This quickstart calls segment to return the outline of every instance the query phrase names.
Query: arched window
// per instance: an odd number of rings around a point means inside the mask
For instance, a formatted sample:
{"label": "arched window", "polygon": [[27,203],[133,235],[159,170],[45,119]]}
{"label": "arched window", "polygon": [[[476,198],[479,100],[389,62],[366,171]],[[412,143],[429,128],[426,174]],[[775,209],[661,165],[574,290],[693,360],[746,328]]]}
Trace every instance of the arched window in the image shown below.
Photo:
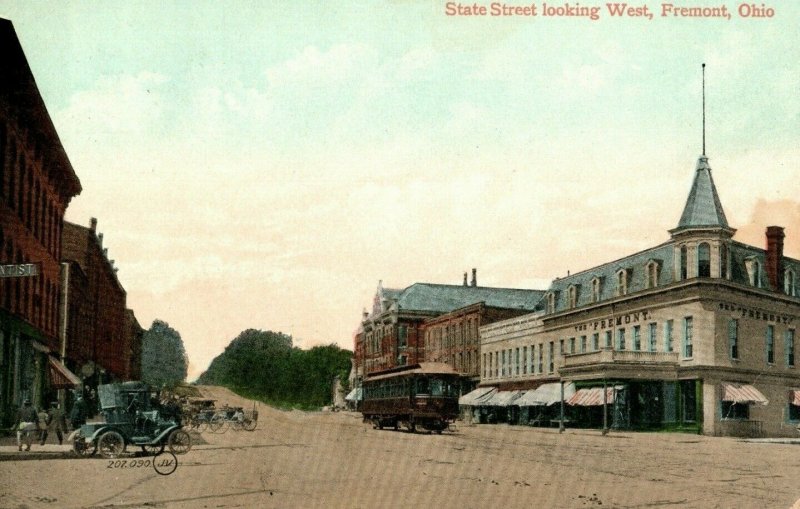
{"label": "arched window", "polygon": [[621,268],[616,274],[617,280],[617,284],[616,293],[618,296],[627,295],[627,270]]}
{"label": "arched window", "polygon": [[786,295],[792,296],[796,296],[796,278],[795,271],[790,268],[785,271],[784,278],[784,291]]}
{"label": "arched window", "polygon": [[547,308],[546,312],[549,313],[554,313],[555,311],[555,296],[554,292],[549,292],[546,296]]}
{"label": "arched window", "polygon": [[592,280],[592,302],[599,302],[601,293],[601,281],[599,277],[594,277]]}
{"label": "arched window", "polygon": [[757,258],[752,256],[745,259],[745,264],[748,274],[750,285],[756,287],[761,287],[761,265]]}
{"label": "arched window", "polygon": [[684,280],[688,278],[687,271],[687,258],[688,252],[687,248],[684,244],[680,249],[680,254],[679,261],[680,265],[679,272],[679,280]]}
{"label": "arched window", "polygon": [[697,263],[698,267],[698,277],[710,277],[711,273],[710,262],[710,247],[708,243],[703,242],[698,245],[698,259]]}
{"label": "arched window", "polygon": [[645,269],[647,280],[647,288],[654,288],[658,285],[659,269],[659,262],[655,260],[651,260],[646,264]]}
{"label": "arched window", "polygon": [[571,308],[575,308],[577,305],[578,293],[578,289],[576,285],[572,285],[568,288],[569,306]]}

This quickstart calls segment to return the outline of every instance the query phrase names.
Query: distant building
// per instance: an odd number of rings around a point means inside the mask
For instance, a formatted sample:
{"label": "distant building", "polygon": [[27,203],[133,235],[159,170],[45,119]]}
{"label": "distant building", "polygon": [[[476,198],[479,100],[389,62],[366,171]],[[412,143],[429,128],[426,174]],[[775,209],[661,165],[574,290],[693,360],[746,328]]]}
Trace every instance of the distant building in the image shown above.
{"label": "distant building", "polygon": [[[479,325],[498,316],[509,316],[534,310],[541,299],[543,291],[519,289],[497,288],[478,286],[474,270],[471,284],[467,284],[465,275],[464,285],[449,285],[425,283],[416,283],[402,290],[384,288],[380,282],[373,301],[372,312],[365,312],[355,339],[355,354],[354,371],[358,377],[383,369],[430,360],[429,356],[448,358],[447,362],[466,373],[477,373],[477,333]],[[461,312],[454,311],[475,305]],[[449,314],[440,320],[435,319]]]}
{"label": "distant building", "polygon": [[98,384],[132,379],[133,370],[141,369],[136,366],[135,356],[141,352],[141,328],[132,313],[126,306],[126,292],[118,280],[114,261],[108,259],[107,249],[103,247],[103,235],[97,233],[97,220],[92,218],[90,227],[85,227],[68,222],[64,222],[62,259],[64,264],[63,276],[67,314],[65,322],[66,364],[84,378],[84,384],[94,387]]}
{"label": "distant building", "polygon": [[31,399],[34,405],[40,406],[52,396],[51,389],[74,386],[74,375],[65,370],[59,361],[62,354],[62,346],[59,336],[59,306],[61,239],[64,213],[71,199],[81,192],[81,184],[71,165],[43,101],[11,22],[0,18],[0,150],[0,265],[21,264],[36,264],[36,275],[24,277],[0,277],[0,419],[7,424],[15,407],[25,399]]}
{"label": "distant building", "polygon": [[797,288],[800,261],[783,255],[783,227],[766,227],[765,249],[733,241],[735,230],[728,225],[705,154],[699,158],[693,184],[678,225],[670,231],[669,241],[629,256],[554,281],[543,298],[544,309],[535,313],[481,327],[481,385],[505,390],[532,389],[549,382],[574,382],[577,391],[568,401],[569,413],[581,425],[602,427],[604,411],[609,426],[627,429],[679,429],[713,435],[797,435],[795,428],[800,422],[800,378],[796,358],[796,332],[800,319],[800,295]]}

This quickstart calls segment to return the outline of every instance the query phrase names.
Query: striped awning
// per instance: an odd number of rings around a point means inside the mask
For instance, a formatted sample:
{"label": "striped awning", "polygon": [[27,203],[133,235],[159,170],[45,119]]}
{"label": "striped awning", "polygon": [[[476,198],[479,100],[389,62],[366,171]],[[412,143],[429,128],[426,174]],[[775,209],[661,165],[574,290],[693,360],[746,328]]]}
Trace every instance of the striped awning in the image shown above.
{"label": "striped awning", "polygon": [[50,384],[53,389],[71,389],[77,386],[81,386],[81,380],[66,367],[54,358],[49,356],[49,368]]}
{"label": "striped awning", "polygon": [[480,387],[460,397],[458,401],[458,405],[469,406],[477,406],[481,404],[481,402],[488,400],[496,391],[496,387]]}
{"label": "striped awning", "polygon": [[[594,387],[592,388],[583,388],[578,390],[566,403],[573,406],[600,406],[604,404],[603,387]],[[606,403],[610,404],[614,403],[616,391],[622,389],[622,386],[606,387]]]}
{"label": "striped awning", "polygon": [[794,390],[790,392],[789,396],[790,403],[791,405],[800,406],[800,390]]}
{"label": "striped awning", "polygon": [[[546,406],[561,402],[561,383],[549,383],[544,384],[533,390],[529,390],[516,401],[514,405],[523,406]],[[576,392],[574,383],[570,382],[564,384],[564,402],[568,401]]]}
{"label": "striped awning", "polygon": [[489,406],[496,406],[501,407],[516,404],[515,400],[525,392],[517,389],[512,391],[499,391],[493,394],[492,397],[485,401],[482,405]]}
{"label": "striped awning", "polygon": [[721,382],[722,396],[721,400],[727,402],[750,404],[758,404],[767,405],[768,401],[765,396],[752,385],[748,384],[728,382]]}

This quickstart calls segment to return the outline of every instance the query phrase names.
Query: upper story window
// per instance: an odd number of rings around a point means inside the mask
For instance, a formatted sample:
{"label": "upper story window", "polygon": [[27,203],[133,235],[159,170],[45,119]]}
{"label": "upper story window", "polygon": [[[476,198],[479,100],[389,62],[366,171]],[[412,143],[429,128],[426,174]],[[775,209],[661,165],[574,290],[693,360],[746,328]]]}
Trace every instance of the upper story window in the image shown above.
{"label": "upper story window", "polygon": [[578,291],[579,285],[570,285],[568,289],[569,308],[571,309],[577,307],[578,297]]}
{"label": "upper story window", "polygon": [[592,288],[592,302],[599,302],[601,299],[601,278],[596,276],[597,277],[592,278],[591,282]]}
{"label": "upper story window", "polygon": [[787,268],[784,275],[784,291],[786,295],[792,296],[796,296],[796,275],[794,270],[790,268]]}
{"label": "upper story window", "polygon": [[749,281],[752,286],[760,288],[761,286],[761,265],[758,259],[754,256],[750,256],[745,259],[745,265],[748,273]]}
{"label": "upper story window", "polygon": [[647,279],[647,288],[654,288],[658,285],[658,281],[660,265],[657,260],[649,260],[645,266],[645,270]]}
{"label": "upper story window", "polygon": [[720,277],[724,279],[729,279],[729,249],[728,245],[723,243],[720,247]]}
{"label": "upper story window", "polygon": [[703,242],[698,245],[697,252],[697,273],[698,277],[711,277],[710,251],[710,247],[708,243]]}
{"label": "upper story window", "polygon": [[628,291],[628,271],[625,269],[620,269],[616,274],[616,280],[617,284],[616,291],[616,295],[619,296],[626,295]]}
{"label": "upper story window", "polygon": [[683,280],[687,279],[688,275],[687,269],[688,249],[684,244],[680,249],[679,260],[679,279]]}
{"label": "upper story window", "polygon": [[555,292],[548,292],[545,297],[546,297],[546,305],[547,307],[546,312],[549,313],[554,313],[555,311]]}

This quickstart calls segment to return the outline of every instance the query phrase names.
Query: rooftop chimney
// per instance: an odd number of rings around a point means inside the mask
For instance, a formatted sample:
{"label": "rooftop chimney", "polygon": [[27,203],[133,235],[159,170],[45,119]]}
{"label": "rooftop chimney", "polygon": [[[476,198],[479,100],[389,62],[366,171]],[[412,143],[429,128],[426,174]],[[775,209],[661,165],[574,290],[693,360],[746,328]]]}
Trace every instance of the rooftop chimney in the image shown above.
{"label": "rooftop chimney", "polygon": [[103,248],[103,255],[106,259],[108,256],[108,248]]}
{"label": "rooftop chimney", "polygon": [[466,272],[464,272],[463,279],[463,286],[468,286],[468,273]]}
{"label": "rooftop chimney", "polygon": [[92,217],[90,223],[90,228],[92,232],[94,232],[96,231],[97,223],[97,218]]}
{"label": "rooftop chimney", "polygon": [[471,285],[472,287],[476,287],[477,285],[477,270],[478,269],[474,268],[472,270],[472,276]]}
{"label": "rooftop chimney", "polygon": [[785,235],[783,227],[775,226],[768,226],[766,230],[766,271],[770,285],[773,291],[783,292],[783,265],[782,261],[783,255],[783,247]]}
{"label": "rooftop chimney", "polygon": [[98,242],[100,246],[101,247],[102,247],[103,241],[103,235],[104,234],[100,233],[98,234],[97,235]]}
{"label": "rooftop chimney", "polygon": [[369,316],[369,314],[366,308],[364,308],[362,312],[362,316],[363,320],[366,320]]}

